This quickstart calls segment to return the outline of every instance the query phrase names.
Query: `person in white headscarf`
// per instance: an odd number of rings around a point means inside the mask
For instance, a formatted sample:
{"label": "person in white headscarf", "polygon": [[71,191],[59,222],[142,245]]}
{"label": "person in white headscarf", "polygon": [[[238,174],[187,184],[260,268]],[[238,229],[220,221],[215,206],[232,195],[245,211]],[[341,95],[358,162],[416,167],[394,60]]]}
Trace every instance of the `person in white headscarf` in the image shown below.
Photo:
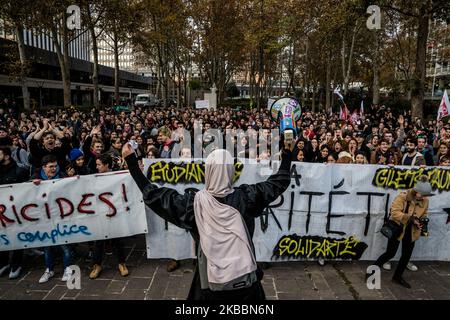
{"label": "person in white headscarf", "polygon": [[282,153],[282,161],[278,172],[270,176],[266,181],[252,185],[244,184],[233,188],[234,170],[234,158],[226,151],[221,149],[213,151],[206,159],[205,168],[205,189],[196,192],[191,189],[184,194],[180,194],[174,189],[159,187],[148,180],[139,168],[136,156],[127,143],[121,152],[128,165],[131,175],[143,193],[144,202],[158,215],[181,228],[188,229],[197,245],[197,254],[198,260],[188,300],[266,300],[261,282],[263,271],[257,266],[252,239],[255,225],[254,219],[262,214],[264,209],[286,190],[290,183],[290,169],[292,153],[292,145],[286,145]]}
{"label": "person in white headscarf", "polygon": [[228,151],[220,149],[214,151],[207,157],[205,165],[205,189],[198,192],[194,199],[194,209],[195,219],[200,238],[201,247],[207,259],[207,274],[209,282],[216,283],[225,283],[256,270],[256,259],[249,241],[242,217],[238,210],[229,205],[219,202],[218,198],[222,199],[234,192],[232,185],[234,173],[234,160]]}

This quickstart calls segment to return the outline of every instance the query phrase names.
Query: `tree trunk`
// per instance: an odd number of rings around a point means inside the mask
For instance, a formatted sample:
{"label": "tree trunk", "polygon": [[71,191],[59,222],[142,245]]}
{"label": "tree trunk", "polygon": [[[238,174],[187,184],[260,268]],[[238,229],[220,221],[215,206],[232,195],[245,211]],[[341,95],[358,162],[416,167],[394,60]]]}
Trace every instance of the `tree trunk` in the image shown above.
{"label": "tree trunk", "polygon": [[65,75],[65,81],[63,81],[64,91],[64,107],[69,107],[72,105],[71,94],[71,88],[70,67],[69,44],[69,38],[68,31],[67,27],[65,23],[63,23],[63,37],[64,53],[63,55],[64,59]]}
{"label": "tree trunk", "polygon": [[346,65],[345,61],[346,45],[346,40],[345,35],[344,35],[342,43],[342,61],[343,81],[344,79],[343,88],[343,95],[347,94],[349,86],[351,71],[352,62],[356,37],[357,34],[359,29],[359,24],[357,23],[354,28],[352,34],[352,38],[350,48],[347,65]]}
{"label": "tree trunk", "polygon": [[177,91],[177,108],[180,108],[180,102],[181,98],[180,100],[181,94],[181,74],[178,70],[178,74]]}
{"label": "tree trunk", "polygon": [[68,41],[67,28],[65,23],[62,23],[62,28],[63,34],[61,37],[61,44],[58,40],[58,35],[57,26],[53,26],[52,31],[52,41],[56,50],[61,71],[61,75],[63,84],[63,91],[64,107],[67,107],[71,105],[71,93],[70,70],[70,59],[68,53]]}
{"label": "tree trunk", "polygon": [[[100,96],[98,78],[98,49],[97,40],[94,36],[92,39],[93,53],[94,60],[93,69],[93,74],[92,78],[94,89],[93,100],[94,98],[94,107],[98,107],[100,103]],[[92,29],[92,33],[90,33],[95,35],[95,32],[93,28]]]}
{"label": "tree trunk", "polygon": [[259,47],[259,53],[258,55],[259,59],[258,58],[259,65],[258,72],[257,91],[257,109],[260,110],[261,106],[261,82],[263,78],[264,74],[264,59],[263,44],[261,43]]}
{"label": "tree trunk", "polygon": [[70,67],[69,44],[68,34],[68,30],[65,23],[63,23],[63,30],[64,38],[63,36],[64,54],[63,53],[64,61],[64,69],[65,69],[63,85],[64,89],[64,107],[69,107],[72,105],[71,94],[71,88]]}
{"label": "tree trunk", "polygon": [[430,17],[429,8],[431,1],[429,0],[421,7],[419,14],[418,21],[418,28],[416,56],[416,66],[415,71],[413,77],[413,83],[411,103],[412,105],[412,116],[415,117],[423,118],[423,109],[424,89],[426,70],[426,53],[428,36],[429,26],[429,19]]}
{"label": "tree trunk", "polygon": [[184,83],[183,90],[183,98],[184,102],[182,106],[184,107],[188,107],[190,105],[189,102],[189,96],[188,94],[189,90],[189,86],[187,70],[186,68],[185,71],[183,73],[183,85]]}
{"label": "tree trunk", "polygon": [[161,84],[160,86],[161,76],[161,70],[160,63],[158,63],[157,66],[157,83],[156,90],[155,94],[157,98],[158,98],[162,97],[162,93],[160,96],[160,90]]}
{"label": "tree trunk", "polygon": [[[170,77],[171,79],[169,72],[169,68],[167,64],[166,73],[166,82],[167,90],[166,94],[167,98],[166,97],[168,103],[170,98],[171,100],[172,91]],[[169,106],[169,104],[167,103],[166,102],[165,106]]]}
{"label": "tree trunk", "polygon": [[23,33],[23,29],[20,23],[16,23],[15,28],[15,30],[17,41],[19,51],[19,55],[21,64],[21,69],[20,80],[22,89],[23,103],[25,111],[30,109],[30,97],[29,93],[28,88],[26,85],[26,56],[24,44]]}
{"label": "tree trunk", "polygon": [[345,65],[346,39],[345,34],[344,34],[342,39],[341,58],[342,69],[343,85],[343,95],[345,95],[347,90],[345,78],[346,78],[346,63]]}
{"label": "tree trunk", "polygon": [[379,35],[377,31],[375,31],[375,47],[373,61],[373,85],[372,89],[373,93],[373,97],[372,104],[377,105],[380,103],[380,85],[379,64]]}
{"label": "tree trunk", "polygon": [[88,16],[88,27],[91,38],[92,43],[93,57],[94,58],[93,69],[92,81],[94,89],[93,96],[93,101],[94,107],[98,107],[100,103],[99,95],[100,95],[99,91],[98,76],[98,48],[97,37],[95,31],[95,27],[92,21],[91,13],[89,4],[85,5]]}
{"label": "tree trunk", "polygon": [[281,97],[283,94],[283,88],[282,90],[283,82],[283,63],[281,54],[280,53],[280,58],[279,62],[280,64],[280,68],[279,85],[279,92],[278,96]]}
{"label": "tree trunk", "polygon": [[313,87],[312,98],[312,112],[315,113],[316,111],[316,86],[314,83]]}
{"label": "tree trunk", "polygon": [[250,55],[250,74],[249,93],[251,102],[253,103],[255,96],[256,98],[255,91],[255,64],[256,64],[255,60],[255,56],[252,51],[252,53]]}
{"label": "tree trunk", "polygon": [[114,39],[114,59],[115,63],[114,76],[114,95],[115,103],[118,104],[119,102],[119,95],[120,97],[119,88],[119,54],[118,41],[116,32],[115,31],[113,35]]}
{"label": "tree trunk", "polygon": [[167,81],[168,75],[168,70],[166,58],[166,49],[164,44],[161,49],[161,79],[163,106],[164,107],[168,106],[167,105],[167,99],[169,87],[168,86],[168,79]]}
{"label": "tree trunk", "polygon": [[325,106],[326,112],[330,112],[329,111],[331,107],[331,92],[330,88],[331,82],[331,53],[329,53],[327,57],[326,76],[326,81],[325,85],[326,93],[326,102]]}
{"label": "tree trunk", "polygon": [[304,78],[303,85],[302,102],[301,102],[303,107],[305,107],[306,99],[307,101],[308,89],[308,82],[309,62],[309,45],[308,38],[305,43],[305,65]]}
{"label": "tree trunk", "polygon": [[288,51],[290,52],[289,57],[289,71],[290,79],[288,88],[292,89],[292,95],[295,96],[295,51],[295,47],[294,40],[292,40],[292,44],[291,46],[292,50]]}
{"label": "tree trunk", "polygon": [[[336,86],[336,81],[338,70],[338,68],[336,68],[335,67],[334,72],[332,76],[331,83],[333,83],[334,86]],[[331,94],[331,112],[333,111],[333,107],[335,103],[335,99],[336,95],[335,94]],[[331,88],[331,89],[335,90],[332,88]]]}

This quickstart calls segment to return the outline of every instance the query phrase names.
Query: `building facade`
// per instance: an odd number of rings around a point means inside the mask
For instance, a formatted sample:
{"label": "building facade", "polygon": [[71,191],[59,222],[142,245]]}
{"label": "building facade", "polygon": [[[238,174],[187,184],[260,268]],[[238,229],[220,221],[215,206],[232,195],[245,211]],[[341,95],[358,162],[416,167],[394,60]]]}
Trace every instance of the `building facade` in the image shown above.
{"label": "building facade", "polygon": [[426,98],[433,100],[440,100],[445,89],[450,89],[450,25],[445,22],[447,21],[434,20],[430,22],[430,30],[428,40],[426,61],[427,65],[426,71],[427,83]]}
{"label": "building facade", "polygon": [[[30,63],[27,69],[27,75],[24,80],[25,85],[29,88],[31,104],[34,108],[42,107],[63,106],[63,90],[61,72],[57,55],[51,36],[47,33],[33,30],[23,30],[26,58]],[[71,87],[71,99],[72,105],[89,107],[93,105],[93,86],[92,82],[93,64],[91,60],[91,52],[89,33],[81,31],[76,31],[73,40],[69,44]],[[18,62],[18,48],[14,33],[6,28],[4,24],[0,21],[0,68],[0,99],[7,98],[11,100],[16,100],[17,104],[21,106],[21,84],[12,67]],[[148,93],[152,83],[151,78],[141,76],[137,74],[121,70],[119,74],[119,90],[121,96],[131,99],[139,93]],[[99,74],[100,104],[105,105],[113,105],[112,97],[114,93],[114,69],[110,67],[99,65]]]}

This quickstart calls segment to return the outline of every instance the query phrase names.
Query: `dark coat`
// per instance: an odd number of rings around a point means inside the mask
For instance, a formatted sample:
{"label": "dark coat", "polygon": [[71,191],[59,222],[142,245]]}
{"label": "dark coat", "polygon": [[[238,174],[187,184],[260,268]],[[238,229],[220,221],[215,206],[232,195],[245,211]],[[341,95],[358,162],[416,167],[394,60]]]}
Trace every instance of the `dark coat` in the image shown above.
{"label": "dark coat", "polygon": [[64,169],[68,163],[67,159],[66,159],[71,149],[71,145],[69,139],[64,137],[60,139],[63,146],[59,147],[55,147],[54,149],[50,150],[45,149],[44,147],[40,145],[39,141],[33,138],[30,142],[30,164],[32,164],[34,168],[39,168],[42,164],[41,162],[43,157],[51,154],[57,156],[57,161],[59,166]]}
{"label": "dark coat", "polygon": [[88,168],[90,173],[97,173],[96,162],[96,156],[91,150],[92,137],[88,136],[85,141],[83,145],[83,150],[85,160],[85,164]]}
{"label": "dark coat", "polygon": [[92,173],[89,167],[85,164],[81,167],[79,167],[76,165],[76,161],[71,161],[70,167],[71,166],[75,171],[75,175],[80,175],[80,176],[84,175],[88,175]]}
{"label": "dark coat", "polygon": [[29,172],[23,168],[19,167],[15,161],[11,159],[11,162],[7,165],[1,165],[0,168],[0,185],[12,184],[25,182],[29,180]]}
{"label": "dark coat", "polygon": [[[139,168],[136,156],[133,154],[125,158],[130,172],[142,192],[145,204],[161,217],[181,228],[188,230],[197,244],[199,243],[199,233],[196,226],[193,203],[196,191],[189,190],[183,195],[172,189],[158,186],[150,183]],[[234,208],[240,212],[246,225],[251,237],[253,236],[256,218],[262,215],[264,209],[286,190],[290,183],[291,151],[283,154],[283,159],[278,173],[272,175],[266,181],[251,185],[244,184],[234,188],[234,192],[223,198],[217,200]],[[265,295],[261,284],[262,270],[257,270],[260,275],[257,282],[248,288],[229,291],[214,292],[208,289],[201,289],[199,270],[197,265],[188,298],[190,300],[215,300],[219,299],[258,300],[265,300]]]}

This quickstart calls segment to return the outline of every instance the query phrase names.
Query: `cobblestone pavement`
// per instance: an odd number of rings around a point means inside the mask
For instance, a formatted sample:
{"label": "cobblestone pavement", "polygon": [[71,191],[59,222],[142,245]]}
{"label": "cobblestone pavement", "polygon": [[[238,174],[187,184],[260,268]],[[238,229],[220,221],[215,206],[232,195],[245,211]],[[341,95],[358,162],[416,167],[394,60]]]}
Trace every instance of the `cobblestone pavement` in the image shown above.
{"label": "cobblestone pavement", "polygon": [[[56,276],[46,283],[39,285],[38,281],[44,270],[44,258],[26,256],[24,263],[24,270],[19,280],[10,280],[5,275],[0,278],[0,299],[36,299],[40,300],[75,299],[138,299],[186,299],[192,279],[194,266],[192,260],[183,260],[179,269],[170,273],[166,272],[167,259],[150,260],[146,259],[145,242],[143,235],[126,239],[127,264],[131,275],[122,278],[117,269],[117,262],[114,256],[105,256],[103,271],[98,279],[90,280],[88,276],[90,264],[84,260],[88,247],[84,244],[76,246],[76,262],[82,270],[81,290],[69,290],[65,283],[61,281],[62,267],[60,259],[55,269]],[[406,271],[404,277],[412,286],[412,289],[406,289],[389,281],[394,271],[382,271],[380,290],[368,290],[364,277],[369,262],[362,262],[348,262],[328,263],[323,267],[314,262],[287,262],[273,263],[266,269],[263,284],[268,299],[333,300],[403,300],[407,299],[430,300],[450,299],[450,262],[416,262],[419,268],[417,272]]]}

